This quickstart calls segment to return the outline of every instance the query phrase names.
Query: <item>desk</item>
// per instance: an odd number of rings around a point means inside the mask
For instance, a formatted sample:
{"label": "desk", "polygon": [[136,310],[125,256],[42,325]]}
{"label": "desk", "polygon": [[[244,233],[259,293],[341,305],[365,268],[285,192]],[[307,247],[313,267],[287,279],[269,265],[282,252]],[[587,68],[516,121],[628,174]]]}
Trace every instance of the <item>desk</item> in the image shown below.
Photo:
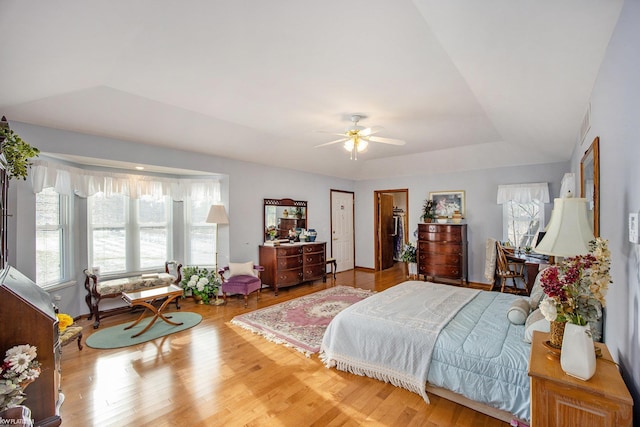
{"label": "desk", "polygon": [[[158,318],[169,324],[177,326],[183,324],[171,321],[169,316],[164,316],[162,313],[169,303],[175,299],[183,295],[183,289],[175,285],[168,285],[170,286],[147,289],[134,292],[123,292],[122,295],[123,300],[132,307],[137,306],[142,306],[146,308],[140,315],[138,319],[124,329],[126,330],[130,329],[136,325],[145,317],[146,309],[149,309],[155,315],[144,329],[136,334],[132,335],[132,339],[148,331]],[[158,309],[152,303],[153,301],[162,298],[167,298]]]}
{"label": "desk", "polygon": [[541,258],[535,257],[520,253],[507,253],[506,255],[508,260],[512,260],[518,262],[524,262],[525,266],[525,271],[526,281],[525,285],[527,289],[527,294],[530,294],[541,265],[549,265],[551,261]]}

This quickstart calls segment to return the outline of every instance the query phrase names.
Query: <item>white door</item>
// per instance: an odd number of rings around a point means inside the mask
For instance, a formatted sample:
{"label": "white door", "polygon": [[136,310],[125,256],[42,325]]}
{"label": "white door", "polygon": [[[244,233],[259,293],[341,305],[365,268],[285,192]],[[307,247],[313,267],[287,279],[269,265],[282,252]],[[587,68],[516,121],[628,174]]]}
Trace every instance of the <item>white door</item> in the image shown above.
{"label": "white door", "polygon": [[354,269],[355,264],[354,257],[354,194],[350,192],[346,192],[331,190],[331,213],[332,217],[331,226],[332,240],[331,245],[332,256],[336,259],[338,272]]}

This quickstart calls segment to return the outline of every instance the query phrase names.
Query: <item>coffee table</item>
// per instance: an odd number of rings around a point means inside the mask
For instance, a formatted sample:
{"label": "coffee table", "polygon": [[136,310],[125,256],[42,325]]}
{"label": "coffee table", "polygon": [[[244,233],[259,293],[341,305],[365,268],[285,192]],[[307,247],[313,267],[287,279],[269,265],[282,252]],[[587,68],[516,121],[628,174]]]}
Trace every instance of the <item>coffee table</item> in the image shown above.
{"label": "coffee table", "polygon": [[[169,324],[177,326],[184,324],[174,322],[168,319],[172,317],[163,315],[164,309],[174,300],[183,295],[183,289],[175,285],[166,286],[146,289],[133,292],[123,292],[122,295],[123,300],[132,307],[139,306],[145,307],[145,309],[140,315],[138,319],[124,329],[127,330],[137,325],[145,316],[146,312],[148,308],[154,315],[146,327],[141,331],[131,336],[134,338],[149,330],[152,326],[159,318]],[[167,298],[158,309],[152,303],[154,301],[163,298]]]}

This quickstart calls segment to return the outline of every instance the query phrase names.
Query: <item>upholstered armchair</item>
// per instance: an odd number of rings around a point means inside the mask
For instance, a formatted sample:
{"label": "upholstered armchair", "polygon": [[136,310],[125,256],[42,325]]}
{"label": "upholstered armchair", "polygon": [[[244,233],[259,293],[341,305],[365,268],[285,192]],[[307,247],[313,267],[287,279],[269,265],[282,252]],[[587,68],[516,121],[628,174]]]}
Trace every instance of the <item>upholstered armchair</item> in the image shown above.
{"label": "upholstered armchair", "polygon": [[259,300],[261,288],[261,280],[259,276],[260,272],[265,270],[263,266],[255,265],[250,261],[245,263],[231,263],[218,271],[222,281],[221,288],[225,304],[227,300],[227,294],[240,294],[244,295],[245,309],[248,305],[248,295],[255,291],[258,291],[257,300]]}

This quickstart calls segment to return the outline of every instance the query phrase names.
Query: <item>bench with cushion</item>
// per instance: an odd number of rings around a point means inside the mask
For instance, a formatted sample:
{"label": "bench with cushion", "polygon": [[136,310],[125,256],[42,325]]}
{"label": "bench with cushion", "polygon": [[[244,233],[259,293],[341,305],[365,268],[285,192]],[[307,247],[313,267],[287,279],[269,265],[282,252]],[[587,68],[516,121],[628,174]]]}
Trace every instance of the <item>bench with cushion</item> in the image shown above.
{"label": "bench with cushion", "polygon": [[[165,273],[155,273],[102,281],[88,269],[84,269],[85,277],[85,288],[87,292],[85,299],[90,311],[88,320],[94,319],[94,328],[98,328],[100,324],[101,319],[130,310],[128,306],[120,307],[104,310],[100,310],[100,302],[104,299],[121,297],[122,292],[130,292],[137,291],[144,288],[151,288],[173,284],[179,285],[182,278],[181,273],[182,265],[175,261],[167,261],[165,264]],[[176,307],[179,308],[179,300],[175,299]]]}

